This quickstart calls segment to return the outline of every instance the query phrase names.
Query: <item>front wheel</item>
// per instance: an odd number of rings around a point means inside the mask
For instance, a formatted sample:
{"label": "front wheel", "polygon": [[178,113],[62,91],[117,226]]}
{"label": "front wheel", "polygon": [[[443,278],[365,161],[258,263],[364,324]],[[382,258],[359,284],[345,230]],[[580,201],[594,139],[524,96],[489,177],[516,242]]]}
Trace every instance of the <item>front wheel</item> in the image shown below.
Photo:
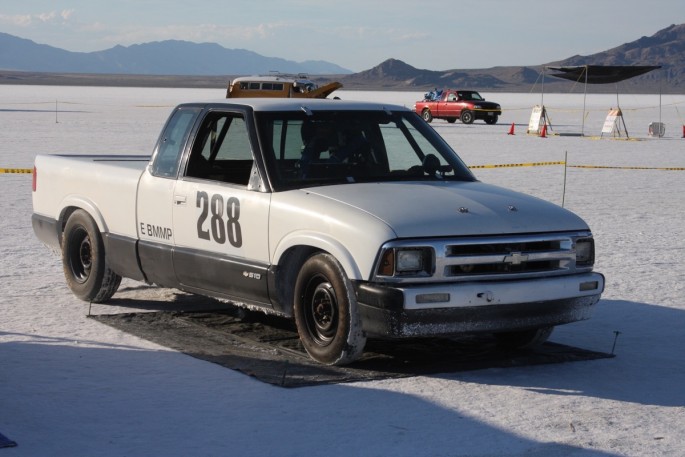
{"label": "front wheel", "polygon": [[498,120],[498,116],[496,115],[492,115],[494,116],[489,116],[485,118],[485,122],[490,125],[492,125],[496,124]]}
{"label": "front wheel", "polygon": [[498,346],[504,349],[534,349],[542,345],[550,336],[554,328],[553,326],[549,326],[527,330],[498,333],[495,336]]}
{"label": "front wheel", "polygon": [[70,215],[64,228],[62,248],[62,260],[64,273],[67,284],[74,295],[83,300],[94,303],[102,303],[111,298],[120,285],[121,277],[110,269],[106,263],[104,245],[99,229],[91,217],[84,210],[76,210]]}
{"label": "front wheel", "polygon": [[362,355],[366,340],[357,308],[357,303],[351,283],[337,260],[326,252],[314,255],[305,261],[298,275],[295,286],[294,315],[300,339],[305,349],[312,359],[327,365],[342,365],[350,363]]}
{"label": "front wheel", "polygon": [[432,121],[433,117],[429,109],[428,110],[427,108],[422,111],[422,117],[425,122],[429,123]]}
{"label": "front wheel", "polygon": [[473,111],[465,110],[461,112],[460,118],[461,122],[465,124],[471,124],[474,122],[475,118]]}

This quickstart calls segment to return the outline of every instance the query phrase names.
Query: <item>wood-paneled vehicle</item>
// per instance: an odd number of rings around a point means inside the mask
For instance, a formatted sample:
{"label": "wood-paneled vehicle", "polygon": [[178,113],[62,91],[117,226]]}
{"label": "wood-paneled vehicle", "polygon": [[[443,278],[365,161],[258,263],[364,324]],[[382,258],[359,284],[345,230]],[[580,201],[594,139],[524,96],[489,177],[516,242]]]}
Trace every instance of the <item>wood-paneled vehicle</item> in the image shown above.
{"label": "wood-paneled vehicle", "polygon": [[465,124],[471,124],[476,120],[482,120],[488,124],[496,124],[502,112],[500,104],[487,101],[476,91],[470,90],[436,90],[424,94],[424,99],[415,103],[414,111],[422,117],[426,122],[430,122],[434,119],[444,119],[453,124],[458,119]]}
{"label": "wood-paneled vehicle", "polygon": [[122,277],[227,300],[237,305],[294,318],[303,345],[312,358],[324,364],[346,364],[361,356],[367,337],[399,338],[484,332],[494,334],[502,344],[519,347],[544,342],[554,326],[588,318],[604,288],[604,276],[593,271],[595,245],[589,228],[578,216],[551,203],[479,182],[445,141],[411,110],[398,106],[337,100],[270,98],[182,104],[172,111],[151,156],[39,155],[35,158],[32,224],[38,238],[61,253],[66,282],[76,296],[88,302],[105,302],[115,294]]}
{"label": "wood-paneled vehicle", "polygon": [[239,77],[229,82],[226,95],[227,98],[326,98],[336,90],[342,88],[342,84],[338,82],[333,82],[320,86],[303,74],[295,75],[274,74],[268,75]]}

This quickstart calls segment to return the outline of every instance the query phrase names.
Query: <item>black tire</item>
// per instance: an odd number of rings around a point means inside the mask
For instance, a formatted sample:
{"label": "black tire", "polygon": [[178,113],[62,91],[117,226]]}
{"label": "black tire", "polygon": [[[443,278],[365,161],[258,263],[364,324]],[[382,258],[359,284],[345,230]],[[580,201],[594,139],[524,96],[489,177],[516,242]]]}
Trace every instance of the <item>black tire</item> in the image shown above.
{"label": "black tire", "polygon": [[62,247],[62,260],[64,273],[67,284],[73,294],[82,300],[94,303],[101,303],[110,299],[119,287],[122,277],[113,272],[106,264],[104,245],[99,229],[93,219],[84,210],[76,210],[69,217],[64,229]]}
{"label": "black tire", "polygon": [[422,111],[422,115],[421,116],[425,122],[430,123],[433,119],[432,113],[427,108]]}
{"label": "black tire", "polygon": [[320,363],[328,365],[345,365],[357,359],[362,355],[366,340],[357,308],[357,302],[351,283],[335,258],[328,253],[318,253],[306,260],[300,270],[295,285],[294,316],[300,339],[310,357]]}
{"label": "black tire", "polygon": [[484,119],[487,124],[492,125],[496,124],[498,121],[498,115],[492,115],[494,116],[489,116]]}
{"label": "black tire", "polygon": [[495,334],[498,346],[503,349],[534,349],[542,345],[549,337],[555,327],[551,326],[521,331],[505,332]]}
{"label": "black tire", "polygon": [[457,119],[455,118],[447,118],[447,122],[450,123],[455,123]]}
{"label": "black tire", "polygon": [[461,113],[460,118],[461,122],[465,124],[471,124],[474,122],[475,118],[474,113],[471,111],[467,110],[463,110]]}

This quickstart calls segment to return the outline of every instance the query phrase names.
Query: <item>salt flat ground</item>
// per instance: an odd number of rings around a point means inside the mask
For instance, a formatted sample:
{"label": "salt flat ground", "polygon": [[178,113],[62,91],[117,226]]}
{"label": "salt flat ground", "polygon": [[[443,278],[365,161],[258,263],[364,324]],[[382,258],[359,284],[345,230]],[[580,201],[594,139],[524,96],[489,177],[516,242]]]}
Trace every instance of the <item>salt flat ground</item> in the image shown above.
{"label": "salt flat ground", "polygon": [[[589,138],[600,134],[607,111],[618,104],[615,95],[587,95],[585,121],[581,94],[484,94],[506,109],[497,125],[432,122],[468,165],[567,161],[571,164],[626,168],[568,168],[558,165],[473,170],[481,180],[529,193],[567,207],[585,218],[595,233],[598,270],[607,275],[606,291],[593,319],[557,328],[550,340],[609,353],[615,345],[616,358],[597,361],[481,371],[297,389],[281,389],[218,366],[157,346],[87,319],[88,306],[74,298],[63,283],[60,260],[34,239],[31,227],[31,175],[2,174],[0,182],[0,432],[19,443],[18,447],[0,450],[3,456],[224,456],[298,456],[303,455],[362,456],[683,456],[685,447],[685,171],[643,168],[685,168],[685,141],[682,137],[685,96],[619,95],[631,141]],[[0,168],[30,168],[37,153],[149,153],[171,108],[180,102],[223,97],[220,90],[0,86]],[[532,106],[544,100],[555,133],[584,133],[589,137],[555,136],[540,138],[524,134]],[[338,96],[411,106],[421,93],[340,91]],[[159,290],[124,280],[120,295],[157,301],[173,298],[173,291]],[[662,120],[667,125],[665,138],[647,137],[648,124]],[[99,305],[92,312],[131,311]],[[506,134],[514,123],[515,135]]]}

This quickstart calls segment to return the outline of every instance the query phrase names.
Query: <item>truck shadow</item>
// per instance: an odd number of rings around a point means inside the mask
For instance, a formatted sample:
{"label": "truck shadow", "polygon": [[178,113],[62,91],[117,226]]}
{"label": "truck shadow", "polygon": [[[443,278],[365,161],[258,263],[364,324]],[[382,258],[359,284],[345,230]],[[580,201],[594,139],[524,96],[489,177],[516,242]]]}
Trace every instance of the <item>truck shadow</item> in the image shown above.
{"label": "truck shadow", "polygon": [[[160,293],[152,290],[138,289],[134,294],[141,298],[117,298],[111,304],[118,314],[102,322],[199,358],[238,370],[272,384],[288,387],[428,375],[494,385],[515,386],[544,394],[568,396],[588,396],[648,405],[685,407],[685,391],[676,387],[685,385],[685,361],[682,357],[682,349],[685,345],[685,310],[622,300],[602,300],[591,320],[558,327],[548,343],[537,351],[509,352],[499,350],[488,336],[470,336],[454,339],[429,338],[403,341],[369,340],[364,357],[348,367],[322,367],[310,361],[299,343],[295,328],[290,320],[235,308],[219,301],[167,289],[160,303],[140,297],[141,293]],[[193,323],[199,336],[181,340],[171,332],[169,322],[179,317],[181,327]],[[163,313],[151,315],[135,323],[132,318],[122,318],[121,311],[137,313],[141,310],[160,310],[161,303]],[[560,364],[552,370],[534,365],[588,360],[583,364]],[[214,332],[216,341],[210,342],[205,335],[207,331]],[[266,352],[277,355],[266,360],[260,355]],[[501,369],[514,370],[503,376]],[[236,347],[245,352],[230,353]],[[172,314],[187,310],[199,312]],[[100,305],[99,310],[111,307]]]}
{"label": "truck shadow", "polygon": [[[368,455],[414,456],[419,455],[615,455],[570,444],[537,441],[475,419],[457,410],[448,409],[414,395],[350,385],[337,385],[295,390],[277,389],[229,370],[223,370],[173,351],[149,350],[120,345],[27,335],[0,333],[0,359],[4,368],[0,388],[4,411],[9,412],[2,431],[10,436],[27,455],[156,455],[175,456],[198,455],[310,455],[324,449],[329,456]],[[573,441],[572,437],[562,436],[559,441]],[[322,418],[325,417],[325,433],[321,433]]]}
{"label": "truck shadow", "polygon": [[[201,359],[243,372],[262,381],[283,387],[293,387],[460,372],[496,368],[506,368],[599,359],[612,356],[603,352],[590,351],[569,345],[548,343],[534,350],[509,350],[499,347],[492,335],[466,335],[456,338],[422,338],[395,340],[369,339],[364,355],[357,361],[345,367],[325,367],[311,360],[300,343],[297,332],[291,320],[231,306],[225,303],[176,291],[151,288],[138,288],[124,292],[124,297],[113,299],[110,303],[93,308],[91,318],[112,327]],[[126,293],[134,293],[136,298],[125,297]]]}
{"label": "truck shadow", "polygon": [[563,365],[555,367],[554,371],[532,368],[524,374],[520,371],[504,377],[500,371],[489,370],[461,375],[457,379],[489,385],[514,386],[542,394],[562,396],[587,396],[646,405],[685,407],[685,360],[682,355],[685,344],[685,310],[642,303],[619,300],[601,300],[594,318],[584,322],[559,327],[552,336],[552,340],[572,341],[585,347],[602,346],[609,351],[616,335],[615,348],[616,358],[583,364]]}

